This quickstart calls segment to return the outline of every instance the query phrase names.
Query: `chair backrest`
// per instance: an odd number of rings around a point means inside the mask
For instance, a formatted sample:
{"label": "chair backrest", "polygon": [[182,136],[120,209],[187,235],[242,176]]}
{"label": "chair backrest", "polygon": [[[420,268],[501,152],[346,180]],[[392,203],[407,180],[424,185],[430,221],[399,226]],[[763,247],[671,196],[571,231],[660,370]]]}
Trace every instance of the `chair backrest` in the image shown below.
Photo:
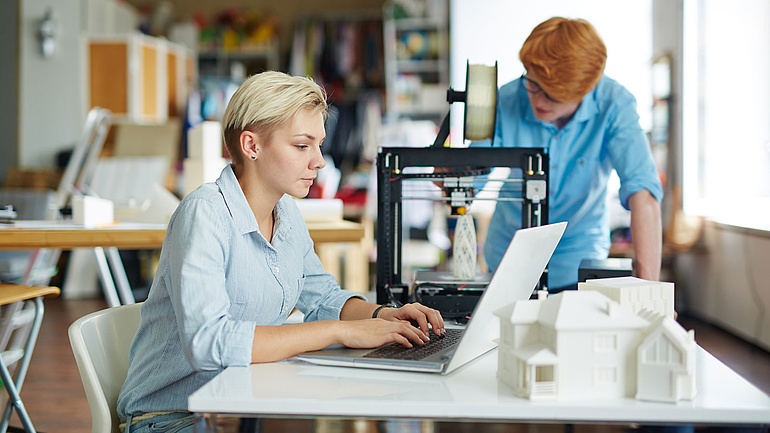
{"label": "chair backrest", "polygon": [[116,412],[117,398],[127,374],[129,357],[129,347],[139,325],[141,303],[105,309],[89,314],[75,321],[68,329],[69,337],[91,412],[93,433],[119,432],[119,422]]}

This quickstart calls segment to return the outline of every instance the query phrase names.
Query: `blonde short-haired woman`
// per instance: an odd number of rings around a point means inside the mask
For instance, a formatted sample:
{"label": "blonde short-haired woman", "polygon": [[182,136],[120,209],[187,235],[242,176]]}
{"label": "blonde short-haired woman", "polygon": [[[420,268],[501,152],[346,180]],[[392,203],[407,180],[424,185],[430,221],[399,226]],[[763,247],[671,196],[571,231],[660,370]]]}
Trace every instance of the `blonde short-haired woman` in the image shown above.
{"label": "blonde short-haired woman", "polygon": [[[118,413],[127,432],[192,431],[194,419],[187,410],[187,397],[226,367],[279,360],[337,343],[356,348],[369,348],[395,341],[406,346],[419,345],[428,340],[429,324],[438,335],[444,334],[444,324],[439,312],[416,303],[397,308],[382,308],[340,288],[332,276],[323,270],[303,219],[292,197],[305,197],[324,162],[321,151],[327,105],[323,91],[313,80],[272,71],[249,77],[232,96],[223,119],[224,139],[232,161],[215,182],[203,185],[183,199],[169,223],[154,281],[144,304],[139,329],[131,345],[129,373],[118,399]],[[305,323],[287,325],[283,323],[295,307],[304,313]]]}

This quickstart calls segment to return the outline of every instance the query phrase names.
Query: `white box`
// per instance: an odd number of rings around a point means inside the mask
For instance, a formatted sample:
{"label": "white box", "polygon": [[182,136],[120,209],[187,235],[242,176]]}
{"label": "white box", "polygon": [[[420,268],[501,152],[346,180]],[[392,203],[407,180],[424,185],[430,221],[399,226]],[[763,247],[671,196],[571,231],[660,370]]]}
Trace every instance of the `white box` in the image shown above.
{"label": "white box", "polygon": [[188,144],[187,157],[191,159],[211,159],[222,158],[222,147],[223,143],[222,130],[220,122],[214,121],[205,121],[191,128],[188,132]]}
{"label": "white box", "polygon": [[188,158],[184,160],[183,165],[184,191],[185,196],[194,190],[203,183],[215,181],[219,176],[222,170],[228,163],[227,159],[219,157],[215,158],[202,159],[198,158]]}
{"label": "white box", "polygon": [[73,196],[72,201],[72,207],[73,223],[79,225],[91,228],[111,224],[114,222],[114,209],[113,202],[110,200],[89,196]]}

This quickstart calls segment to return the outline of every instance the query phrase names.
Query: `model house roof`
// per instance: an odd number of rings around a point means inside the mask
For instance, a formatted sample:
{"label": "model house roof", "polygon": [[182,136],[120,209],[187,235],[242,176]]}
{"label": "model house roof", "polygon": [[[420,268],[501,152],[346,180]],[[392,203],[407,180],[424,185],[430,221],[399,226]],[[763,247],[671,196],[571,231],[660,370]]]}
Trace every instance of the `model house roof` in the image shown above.
{"label": "model house roof", "polygon": [[643,310],[637,315],[649,321],[650,324],[644,332],[645,336],[647,336],[659,331],[664,334],[669,336],[674,342],[681,346],[694,343],[694,332],[686,330],[672,318],[665,316],[661,314],[652,312],[648,310]]}
{"label": "model house roof", "polygon": [[649,321],[627,310],[603,294],[593,291],[565,291],[542,300],[536,300],[518,301],[497,311],[496,314],[507,319],[513,324],[539,323],[550,326],[558,330],[624,329],[640,329],[649,327]]}
{"label": "model house roof", "polygon": [[617,277],[598,279],[592,279],[587,281],[587,283],[602,285],[610,287],[623,287],[646,286],[657,284],[661,284],[656,281],[650,281],[638,278],[636,277],[626,276],[624,277]]}
{"label": "model house roof", "polygon": [[558,356],[549,348],[542,344],[535,344],[516,349],[512,352],[520,358],[526,360],[528,364],[535,365],[553,365],[559,362]]}

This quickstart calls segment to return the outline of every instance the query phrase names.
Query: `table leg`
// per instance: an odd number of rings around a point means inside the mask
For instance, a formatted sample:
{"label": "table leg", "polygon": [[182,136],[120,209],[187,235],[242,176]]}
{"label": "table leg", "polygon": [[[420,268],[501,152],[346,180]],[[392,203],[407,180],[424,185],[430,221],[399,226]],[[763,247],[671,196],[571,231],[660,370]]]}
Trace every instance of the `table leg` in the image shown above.
{"label": "table leg", "polygon": [[117,290],[123,305],[134,304],[135,300],[121,259],[117,248],[113,247],[107,247],[106,250],[107,258],[113,273]]}
{"label": "table leg", "polygon": [[121,305],[118,297],[117,292],[104,250],[102,247],[95,247],[94,252],[98,265],[101,283],[102,283],[105,297],[109,306],[112,307],[116,307]]}

